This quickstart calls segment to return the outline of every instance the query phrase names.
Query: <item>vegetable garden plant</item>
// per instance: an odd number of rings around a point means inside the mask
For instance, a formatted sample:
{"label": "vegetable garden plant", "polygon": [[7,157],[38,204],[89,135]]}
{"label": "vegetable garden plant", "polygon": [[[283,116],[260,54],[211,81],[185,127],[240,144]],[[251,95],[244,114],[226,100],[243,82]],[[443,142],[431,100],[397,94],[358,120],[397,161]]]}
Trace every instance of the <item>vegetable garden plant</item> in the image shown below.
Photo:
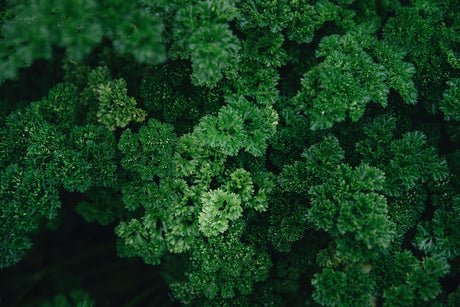
{"label": "vegetable garden plant", "polygon": [[[0,20],[0,269],[9,270],[29,254],[38,232],[53,228],[57,233],[65,222],[66,198],[80,199],[71,209],[88,221],[108,226],[115,232],[118,257],[137,258],[160,269],[173,299],[185,305],[210,306],[460,306],[460,145],[460,2],[455,0],[163,0],[2,0]],[[98,305],[97,294],[81,290],[39,302],[47,306]]]}

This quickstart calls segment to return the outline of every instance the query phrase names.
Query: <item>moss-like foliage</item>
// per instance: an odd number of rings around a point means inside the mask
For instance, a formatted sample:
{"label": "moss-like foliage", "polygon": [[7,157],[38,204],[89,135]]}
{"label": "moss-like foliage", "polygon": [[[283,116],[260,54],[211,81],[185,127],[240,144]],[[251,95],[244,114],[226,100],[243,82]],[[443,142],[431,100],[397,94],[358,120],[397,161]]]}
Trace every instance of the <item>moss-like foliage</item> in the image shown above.
{"label": "moss-like foliage", "polygon": [[[196,306],[454,306],[460,301],[458,286],[460,246],[460,9],[459,1],[293,0],[172,0],[108,1],[33,0],[1,2],[0,11],[0,82],[0,139],[0,268],[7,268],[23,260],[33,243],[33,235],[65,210],[75,211],[89,223],[96,222],[114,230],[119,257],[138,257],[141,262],[161,268],[175,301]],[[48,94],[30,103],[13,90],[26,88],[47,64],[56,75],[44,74],[54,86],[41,91]],[[61,291],[44,306],[91,305],[92,301],[86,293]],[[142,295],[129,299],[130,305],[145,303]],[[74,208],[62,200],[76,197]]]}

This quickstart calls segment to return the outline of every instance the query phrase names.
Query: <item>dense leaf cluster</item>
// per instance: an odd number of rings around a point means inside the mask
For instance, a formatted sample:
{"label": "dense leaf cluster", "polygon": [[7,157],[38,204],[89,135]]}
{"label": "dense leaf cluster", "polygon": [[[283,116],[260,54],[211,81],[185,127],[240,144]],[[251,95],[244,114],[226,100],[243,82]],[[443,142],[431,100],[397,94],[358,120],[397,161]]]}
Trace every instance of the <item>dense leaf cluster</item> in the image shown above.
{"label": "dense leaf cluster", "polygon": [[[0,11],[0,89],[10,89],[14,78],[27,91],[26,68],[41,60],[64,57],[54,84],[42,98],[28,104],[10,94],[0,98],[0,269],[17,264],[32,246],[31,235],[59,215],[62,195],[80,195],[83,200],[74,209],[88,221],[115,228],[119,257],[140,257],[149,265],[160,265],[176,301],[199,306],[314,306],[458,306],[460,299],[458,284],[446,285],[446,280],[459,280],[460,230],[460,7],[458,1],[273,0],[203,0],[75,1],[34,0],[8,2]],[[81,290],[49,299],[44,305],[94,304],[87,292]]]}

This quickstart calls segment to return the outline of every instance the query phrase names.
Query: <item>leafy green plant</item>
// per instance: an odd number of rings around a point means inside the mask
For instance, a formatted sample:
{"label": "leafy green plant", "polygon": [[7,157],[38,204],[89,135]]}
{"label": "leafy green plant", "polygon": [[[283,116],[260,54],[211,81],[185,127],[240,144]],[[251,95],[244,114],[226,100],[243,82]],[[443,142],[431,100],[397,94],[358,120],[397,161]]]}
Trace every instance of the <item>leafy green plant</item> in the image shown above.
{"label": "leafy green plant", "polygon": [[[0,79],[9,94],[0,98],[0,269],[18,265],[32,247],[33,236],[62,213],[68,197],[78,197],[74,210],[89,223],[95,222],[115,230],[117,253],[121,258],[140,258],[148,265],[160,267],[174,299],[184,304],[206,306],[455,306],[459,300],[460,210],[460,77],[459,52],[460,6],[457,1],[273,0],[76,1],[35,0],[6,2],[0,9]],[[26,89],[40,68],[63,56],[62,66],[51,67],[53,88],[42,89],[47,94],[33,102],[23,102],[13,89]],[[40,300],[45,306],[98,304],[95,293],[59,288],[55,297]]]}

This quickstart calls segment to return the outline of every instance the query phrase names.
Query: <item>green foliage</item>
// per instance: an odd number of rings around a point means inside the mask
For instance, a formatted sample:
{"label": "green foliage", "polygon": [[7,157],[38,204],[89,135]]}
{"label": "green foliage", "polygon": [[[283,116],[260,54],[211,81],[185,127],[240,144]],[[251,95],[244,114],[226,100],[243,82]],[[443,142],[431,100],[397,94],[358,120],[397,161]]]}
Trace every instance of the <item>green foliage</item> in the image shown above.
{"label": "green foliage", "polygon": [[76,126],[71,132],[70,138],[74,155],[78,155],[87,163],[86,172],[88,173],[87,180],[91,179],[89,183],[93,186],[104,187],[117,187],[117,177],[116,172],[119,166],[115,162],[117,156],[116,149],[116,140],[112,133],[102,127],[89,124],[84,126]]}
{"label": "green foliage", "polygon": [[60,203],[57,189],[52,185],[47,183],[43,175],[37,170],[24,168],[13,164],[3,169],[1,180],[1,187],[0,191],[1,199],[1,226],[0,231],[2,240],[0,268],[4,268],[16,263],[22,258],[25,253],[31,246],[31,240],[23,233],[30,233],[38,228],[38,218],[45,218],[52,219],[56,214],[56,210],[60,207]]}
{"label": "green foliage", "polygon": [[[460,253],[459,237],[460,209],[460,195],[455,195],[447,194],[436,199],[435,200],[436,210],[434,211],[432,220],[420,223],[417,227],[417,233],[413,244],[419,249],[423,251],[428,255],[437,256],[444,256],[448,259],[455,259]],[[446,188],[441,190],[447,190]]]}
{"label": "green foliage", "polygon": [[377,250],[388,248],[392,239],[392,225],[388,218],[388,211],[385,198],[377,193],[383,189],[384,176],[381,171],[364,164],[352,170],[348,165],[340,165],[336,173],[331,178],[321,185],[314,186],[309,190],[312,197],[312,206],[308,213],[309,218],[315,226],[328,232],[338,240],[336,248],[338,256],[349,258],[352,262],[367,261]]}
{"label": "green foliage", "polygon": [[233,193],[229,193],[219,189],[214,191],[210,191],[204,194],[202,198],[203,207],[200,213],[199,218],[200,229],[205,236],[214,236],[227,230],[229,221],[235,220],[241,217],[242,213],[241,200]]}
{"label": "green foliage", "polygon": [[416,71],[414,82],[424,100],[424,105],[429,112],[437,112],[444,85],[458,69],[458,48],[459,38],[458,34],[459,24],[459,7],[457,1],[413,1],[415,5],[402,7],[396,10],[396,16],[389,19],[383,28],[383,34],[386,40],[402,47],[407,54],[407,59],[415,65]]}
{"label": "green foliage", "polygon": [[121,79],[110,81],[105,84],[99,84],[95,90],[95,94],[97,95],[99,102],[99,108],[97,114],[98,121],[106,126],[110,130],[114,130],[118,127],[124,128],[131,121],[140,122],[144,120],[146,115],[144,111],[135,107],[136,103],[135,99],[127,96],[126,82]]}
{"label": "green foliage", "polygon": [[90,53],[93,48],[106,36],[112,40],[115,50],[122,54],[128,53],[133,55],[137,61],[148,63],[159,63],[165,60],[165,50],[162,42],[163,22],[158,16],[161,8],[156,5],[148,5],[143,1],[126,2],[122,1],[102,1],[84,0],[72,1],[35,0],[25,2],[9,7],[14,17],[2,24],[3,42],[0,49],[1,66],[0,80],[16,77],[18,68],[30,66],[34,60],[42,58],[49,59],[53,54],[53,46],[64,47],[68,55],[77,59],[81,59]]}
{"label": "green foliage", "polygon": [[[208,238],[226,232],[231,222],[236,221],[241,218],[244,209],[266,210],[267,204],[267,194],[271,188],[271,179],[253,180],[250,173],[243,169],[236,169],[230,174],[224,174],[225,154],[219,152],[198,142],[194,134],[187,134],[178,139],[173,132],[172,126],[150,119],[148,127],[141,127],[138,134],[134,134],[128,129],[122,133],[119,143],[119,148],[124,155],[121,162],[125,169],[133,173],[134,179],[122,188],[124,203],[129,210],[141,208],[145,209],[145,215],[141,220],[133,219],[128,223],[122,222],[117,228],[117,233],[125,244],[131,246],[147,263],[159,263],[161,256],[167,251],[174,253],[181,253],[195,248],[201,233]],[[213,181],[221,181],[220,186],[212,187]],[[258,193],[254,191],[253,182],[257,183]],[[145,248],[155,252],[144,253]]]}
{"label": "green foliage", "polygon": [[124,205],[119,194],[112,190],[108,189],[100,189],[96,190],[91,190],[85,193],[87,200],[81,202],[75,207],[75,211],[82,216],[88,223],[97,222],[105,226],[109,225],[117,219],[124,218],[126,215],[124,211]]}
{"label": "green foliage", "polygon": [[173,166],[171,160],[172,152],[172,148],[178,140],[174,133],[171,125],[161,123],[154,119],[150,119],[147,126],[142,127],[137,135],[133,134],[130,129],[126,129],[121,136],[119,142],[119,149],[126,156],[121,160],[122,165],[126,170],[135,171],[139,173],[142,180],[153,180],[155,175],[161,178],[170,174]]}
{"label": "green foliage", "polygon": [[[395,52],[389,45],[377,40],[375,34],[376,28],[374,24],[360,24],[344,35],[333,35],[327,36],[322,39],[316,52],[316,57],[325,59],[303,75],[302,82],[302,88],[295,98],[300,110],[306,113],[309,118],[312,130],[331,128],[335,122],[344,121],[349,116],[353,121],[357,121],[363,116],[366,105],[370,102],[379,103],[382,107],[386,106],[390,87],[400,92],[406,103],[416,103],[416,90],[411,78],[415,71],[413,65],[403,62],[404,52]],[[373,56],[377,57],[381,63],[374,62]]]}
{"label": "green foliage", "polygon": [[284,193],[276,196],[272,195],[271,200],[271,205],[269,208],[269,220],[267,239],[270,240],[270,243],[277,251],[286,253],[291,251],[294,243],[302,239],[307,228],[307,208],[303,205],[304,197],[298,194],[294,197],[289,197],[288,193]]}
{"label": "green foliage", "polygon": [[212,299],[219,295],[225,299],[231,299],[235,297],[237,291],[244,295],[251,294],[254,282],[262,281],[266,279],[271,265],[268,255],[264,251],[256,250],[254,247],[246,245],[239,240],[242,233],[242,224],[240,223],[234,226],[225,237],[217,236],[209,238],[207,241],[199,241],[197,247],[194,251],[191,257],[192,265],[192,272],[187,273],[188,282],[177,283],[171,284],[172,292],[185,302],[189,301],[196,296],[204,296],[207,298]]}
{"label": "green foliage", "polygon": [[192,85],[190,75],[193,69],[187,61],[171,61],[157,67],[150,73],[148,77],[143,78],[140,87],[140,95],[145,109],[153,114],[158,119],[174,125],[177,132],[184,130],[189,133],[193,125],[195,125],[204,114],[213,113],[217,112],[223,102],[221,89],[219,88],[212,90],[202,86],[196,86]]}
{"label": "green foliage", "polygon": [[340,26],[347,27],[354,24],[352,19],[355,13],[346,6],[355,1],[313,1],[303,0],[299,1],[281,0],[271,1],[251,0],[249,1],[236,1],[243,14],[242,28],[247,29],[258,28],[266,28],[273,33],[285,31],[288,39],[297,41],[299,43],[310,43],[313,39],[315,33],[325,22],[332,21]]}
{"label": "green foliage", "polygon": [[[88,223],[95,222],[115,230],[119,257],[140,257],[146,264],[159,266],[175,300],[196,306],[458,306],[458,283],[460,247],[460,61],[460,6],[458,1],[273,0],[75,1],[34,0],[10,2],[0,10],[0,91],[0,269],[12,266],[26,256],[33,243],[32,236],[44,225],[54,223],[56,232],[62,231],[55,218],[75,209]],[[36,71],[52,70],[51,88],[40,88],[44,98],[28,103],[14,90],[34,87]],[[44,302],[44,306],[93,305],[93,301],[84,292],[72,292]],[[142,295],[129,301],[144,303]],[[64,58],[62,68],[53,69]]]}
{"label": "green foliage", "polygon": [[220,110],[217,116],[206,115],[197,126],[195,132],[199,141],[213,148],[218,148],[222,150],[224,154],[232,156],[237,155],[238,151],[243,148],[249,153],[255,156],[260,156],[264,154],[267,145],[266,142],[275,132],[278,117],[275,111],[269,107],[259,108],[240,96],[238,99],[229,98],[229,103]]}
{"label": "green foliage", "polygon": [[75,108],[75,121],[83,123],[99,123],[105,125],[109,130],[113,131],[117,128],[124,128],[131,122],[143,122],[147,114],[145,111],[136,107],[136,99],[127,95],[127,85],[125,79],[112,79],[109,69],[105,66],[99,66],[93,69],[87,66],[80,65],[71,59],[67,59],[63,66],[66,71],[66,79],[76,85],[79,95]]}
{"label": "green foliage", "polygon": [[449,307],[452,306],[456,306],[459,302],[460,304],[460,292],[458,287],[457,290],[451,294],[449,295],[448,304]]}
{"label": "green foliage", "polygon": [[460,121],[460,79],[456,78],[451,80],[447,83],[449,87],[443,94],[443,100],[440,107],[441,110],[444,114],[447,120],[453,120]]}
{"label": "green foliage", "polygon": [[384,301],[384,306],[391,306],[424,305],[438,295],[440,291],[439,277],[445,276],[450,268],[446,258],[440,257],[424,258],[422,262],[417,259],[408,251],[387,254],[376,262],[377,267],[369,273],[374,278],[379,278],[382,282],[377,285],[376,293],[383,293]]}
{"label": "green foliage", "polygon": [[427,145],[427,138],[423,133],[416,131],[404,133],[401,139],[391,140],[396,128],[395,118],[388,116],[380,116],[364,127],[365,138],[356,144],[356,149],[363,157],[364,162],[379,168],[386,173],[385,194],[392,200],[389,204],[389,212],[397,226],[397,238],[415,225],[425,207],[424,203],[427,198],[426,192],[421,189],[421,185],[444,181],[449,173],[446,161],[438,157],[435,149]]}
{"label": "green foliage", "polygon": [[173,59],[178,57],[191,60],[193,69],[192,79],[195,85],[205,85],[213,88],[222,77],[222,71],[230,64],[240,48],[240,44],[238,39],[232,32],[227,22],[233,20],[237,15],[237,11],[230,1],[224,0],[215,1],[201,0],[195,3],[191,3],[184,5],[177,3],[178,7],[171,35],[174,42],[169,54]]}
{"label": "green foliage", "polygon": [[360,266],[356,265],[351,267],[345,272],[335,271],[330,269],[326,269],[320,274],[315,275],[315,279],[313,280],[313,284],[316,288],[313,298],[322,305],[331,306],[347,306],[360,305],[364,306],[370,304],[369,292],[372,290],[373,282],[368,275],[364,273]]}
{"label": "green foliage", "polygon": [[77,127],[74,123],[74,109],[77,103],[74,85],[62,83],[50,90],[49,94],[40,101],[32,103],[29,107],[11,114],[0,131],[2,165],[2,181],[1,196],[2,202],[2,227],[1,231],[3,240],[1,266],[5,267],[17,262],[31,245],[27,234],[36,230],[41,219],[51,219],[55,217],[60,206],[59,191],[61,189],[71,192],[76,191],[83,192],[92,187],[115,187],[117,180],[116,176],[117,166],[114,162],[115,156],[115,138],[109,131],[101,127],[90,125]]}
{"label": "green foliage", "polygon": [[367,261],[382,249],[386,249],[391,243],[393,230],[393,226],[389,219],[386,199],[381,193],[384,187],[385,178],[383,172],[376,168],[363,164],[354,169],[340,162],[344,159],[343,151],[335,137],[328,137],[321,142],[310,147],[302,155],[306,162],[301,162],[285,167],[279,180],[280,184],[286,191],[310,194],[311,208],[306,212],[308,219],[317,229],[325,230],[336,239],[337,244],[335,248],[337,256],[353,262]]}
{"label": "green foliage", "polygon": [[[143,221],[143,223],[136,219],[132,219],[128,222],[121,222],[114,232],[121,238],[123,239],[120,244],[124,244],[124,247],[119,247],[130,251],[131,256],[137,255],[142,257],[146,263],[155,265],[160,263],[159,258],[165,254],[165,248],[162,236],[160,231],[151,228],[151,221]],[[122,252],[120,256],[124,256]]]}

